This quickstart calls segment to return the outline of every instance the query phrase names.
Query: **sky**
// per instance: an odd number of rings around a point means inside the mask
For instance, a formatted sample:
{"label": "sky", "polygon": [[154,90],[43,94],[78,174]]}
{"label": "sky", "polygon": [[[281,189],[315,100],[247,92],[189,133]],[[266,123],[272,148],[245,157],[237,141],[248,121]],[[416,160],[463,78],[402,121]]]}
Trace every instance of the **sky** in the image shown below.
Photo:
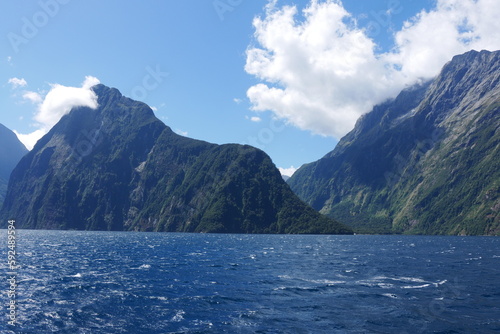
{"label": "sky", "polygon": [[179,134],[219,144],[234,143],[254,145],[268,153],[282,173],[289,175],[303,164],[317,160],[333,149],[340,138],[352,129],[357,119],[377,104],[394,97],[404,88],[436,76],[444,64],[454,56],[472,50],[500,50],[500,0],[294,0],[158,0],[136,1],[55,0],[21,1],[8,0],[0,2],[0,122],[15,132],[28,149],[74,106],[97,107],[96,97],[90,88],[98,82],[119,89],[124,95],[147,103],[161,120]]}

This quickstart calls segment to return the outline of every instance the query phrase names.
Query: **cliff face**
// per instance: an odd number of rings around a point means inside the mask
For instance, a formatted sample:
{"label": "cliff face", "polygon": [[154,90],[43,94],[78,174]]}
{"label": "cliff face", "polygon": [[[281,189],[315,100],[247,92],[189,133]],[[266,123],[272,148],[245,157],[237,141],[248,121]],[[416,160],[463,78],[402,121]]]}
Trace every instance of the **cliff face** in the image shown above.
{"label": "cliff face", "polygon": [[20,228],[61,229],[208,232],[257,233],[352,233],[350,229],[320,214],[299,200],[284,181],[269,157],[263,152],[250,146],[232,145],[217,145],[180,136],[156,118],[148,105],[123,97],[116,89],[98,85],[92,88],[97,95],[99,107],[95,110],[87,108],[75,108],[55,125],[49,133],[41,139],[30,153],[22,159],[13,172],[6,199],[1,213],[2,217],[16,218]]}
{"label": "cliff face", "polygon": [[403,91],[396,99],[377,106],[358,121],[354,129],[342,139],[334,150],[318,161],[304,166],[296,172],[288,182],[294,191],[305,201],[318,210],[351,226],[360,232],[444,234],[500,234],[500,52],[473,51],[454,57],[434,80]]}
{"label": "cliff face", "polygon": [[14,132],[4,126],[5,125],[0,124],[0,194],[0,208],[2,204],[7,190],[7,187],[11,172],[20,160],[28,151],[24,145],[20,142]]}

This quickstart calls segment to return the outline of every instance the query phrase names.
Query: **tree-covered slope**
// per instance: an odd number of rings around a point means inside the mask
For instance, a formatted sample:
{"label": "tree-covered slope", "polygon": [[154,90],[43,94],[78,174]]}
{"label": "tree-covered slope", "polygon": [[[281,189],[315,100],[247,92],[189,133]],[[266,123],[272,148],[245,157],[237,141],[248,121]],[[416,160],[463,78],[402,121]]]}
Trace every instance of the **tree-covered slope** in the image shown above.
{"label": "tree-covered slope", "polygon": [[363,116],[352,131],[342,139],[334,150],[318,161],[304,166],[296,172],[288,182],[294,191],[304,200],[318,210],[355,228],[358,232],[383,233],[400,233],[488,235],[500,234],[500,52],[472,51],[456,57],[443,67],[441,74],[430,82],[413,87],[404,91],[395,99],[375,107],[373,111]]}
{"label": "tree-covered slope", "polygon": [[98,85],[92,88],[98,97],[98,109],[75,108],[56,125],[14,169],[1,216],[15,218],[19,227],[45,229],[120,230],[203,232],[263,233],[352,233],[350,229],[318,213],[299,199],[282,179],[279,172],[266,154],[254,147],[238,145],[217,145],[179,136],[155,117],[151,109],[145,104],[123,97],[118,90]]}

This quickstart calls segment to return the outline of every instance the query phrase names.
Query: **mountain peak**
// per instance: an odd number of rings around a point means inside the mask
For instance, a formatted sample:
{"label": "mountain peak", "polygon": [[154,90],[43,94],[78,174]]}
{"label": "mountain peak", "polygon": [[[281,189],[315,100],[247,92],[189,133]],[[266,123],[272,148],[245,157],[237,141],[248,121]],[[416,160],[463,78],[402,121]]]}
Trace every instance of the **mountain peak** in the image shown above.
{"label": "mountain peak", "polygon": [[442,234],[500,234],[500,151],[500,134],[498,126],[500,122],[500,51],[484,51],[469,52],[456,56],[444,66],[440,74],[432,81],[413,91],[404,91],[395,99],[377,106],[357,123],[354,129],[341,140],[335,149],[320,160],[304,166],[297,171],[288,182],[294,191],[304,200],[315,208],[355,228],[360,232]]}
{"label": "mountain peak", "polygon": [[150,107],[143,103],[125,97],[116,89],[100,84],[91,88],[98,98],[98,107],[94,109],[87,107],[74,108],[55,125],[52,129],[18,165],[14,170],[1,213],[3,217],[17,217],[23,228],[107,230],[255,233],[353,233],[350,229],[318,213],[297,198],[283,180],[277,168],[264,152],[253,147],[233,144],[217,145],[176,135],[156,117]]}
{"label": "mountain peak", "polygon": [[472,59],[478,59],[476,58],[486,59],[491,56],[498,57],[499,53],[499,51],[495,51],[483,50],[479,51],[473,50],[468,51],[462,54],[456,55],[452,57],[451,63],[463,62]]}
{"label": "mountain peak", "polygon": [[142,113],[146,113],[147,116],[153,116],[154,118],[154,113],[150,107],[146,104],[142,102],[134,100],[124,96],[120,91],[116,88],[109,87],[103,84],[97,84],[91,88],[93,92],[97,95],[98,100],[97,101],[99,106],[101,110],[106,110],[108,106],[115,104],[122,105],[126,106],[127,111],[134,112],[140,111]]}

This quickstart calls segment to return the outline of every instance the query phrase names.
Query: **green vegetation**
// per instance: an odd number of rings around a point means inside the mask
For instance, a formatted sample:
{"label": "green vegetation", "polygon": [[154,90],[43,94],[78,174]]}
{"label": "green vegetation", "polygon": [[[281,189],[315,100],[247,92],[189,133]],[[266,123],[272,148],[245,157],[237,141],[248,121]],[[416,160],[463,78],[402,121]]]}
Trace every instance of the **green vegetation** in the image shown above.
{"label": "green vegetation", "polygon": [[352,233],[351,229],[330,218],[321,215],[299,199],[284,181],[269,157],[263,152],[253,147],[240,145],[216,145],[179,136],[157,119],[147,105],[124,97],[116,90],[99,85],[94,88],[99,98],[97,111],[87,108],[75,108],[54,127],[14,170],[2,214],[18,217],[19,227],[53,229],[158,231],[220,233]]}
{"label": "green vegetation", "polygon": [[403,91],[397,98],[376,107],[359,121],[353,131],[344,137],[333,151],[320,160],[300,168],[288,182],[294,191],[304,200],[318,210],[352,227],[358,233],[395,233],[451,235],[500,235],[500,93],[500,52],[472,51],[455,58],[444,67],[440,75],[432,82]]}

